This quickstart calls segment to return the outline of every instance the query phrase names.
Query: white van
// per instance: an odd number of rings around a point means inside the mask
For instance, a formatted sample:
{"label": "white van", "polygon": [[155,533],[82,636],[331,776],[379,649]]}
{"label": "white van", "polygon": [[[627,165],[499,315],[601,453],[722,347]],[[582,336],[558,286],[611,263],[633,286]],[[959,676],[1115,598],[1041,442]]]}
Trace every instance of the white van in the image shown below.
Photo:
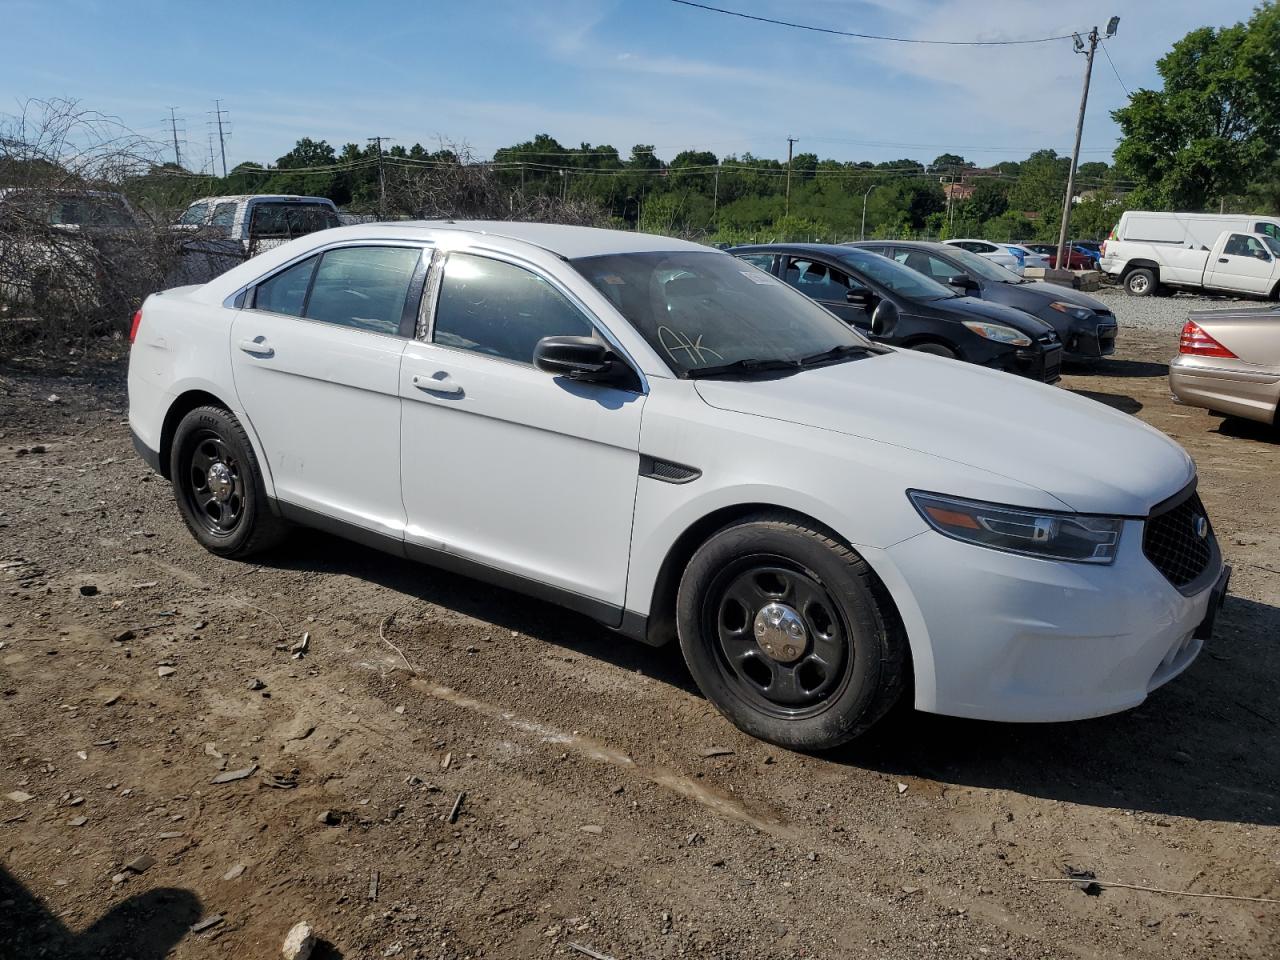
{"label": "white van", "polygon": [[[1230,231],[1251,234],[1260,234],[1280,240],[1280,218],[1254,215],[1224,215],[1163,212],[1129,211],[1122,214],[1120,221],[1110,235],[1107,241],[1128,241],[1188,247],[1199,250],[1211,250],[1222,231]],[[1103,257],[1107,253],[1104,244]]]}

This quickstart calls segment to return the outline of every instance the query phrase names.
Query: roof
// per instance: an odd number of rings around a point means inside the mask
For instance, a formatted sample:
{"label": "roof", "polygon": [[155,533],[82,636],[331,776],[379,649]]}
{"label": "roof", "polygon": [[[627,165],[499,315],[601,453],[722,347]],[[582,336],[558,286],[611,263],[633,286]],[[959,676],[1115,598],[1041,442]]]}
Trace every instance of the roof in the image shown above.
{"label": "roof", "polygon": [[610,229],[529,222],[426,220],[373,223],[340,228],[352,232],[353,239],[364,235],[386,237],[389,230],[420,235],[425,239],[440,231],[454,231],[527,243],[567,259],[624,253],[684,250],[708,252],[718,252],[704,245],[664,236]]}
{"label": "roof", "polygon": [[201,203],[230,202],[241,202],[251,200],[282,201],[304,201],[314,203],[319,203],[332,206],[332,201],[325,197],[293,195],[279,195],[252,194],[248,195],[225,195],[202,197],[191,201],[189,206]]}
{"label": "roof", "polygon": [[952,245],[934,241],[902,240],[871,240],[867,241],[850,242],[847,246],[860,247],[881,246],[888,245],[910,249],[935,250],[943,252],[955,251]]}
{"label": "roof", "polygon": [[749,244],[732,247],[727,251],[734,254],[754,252],[773,252],[818,253],[837,258],[847,255],[854,244],[841,244],[794,242],[777,242],[761,244]]}

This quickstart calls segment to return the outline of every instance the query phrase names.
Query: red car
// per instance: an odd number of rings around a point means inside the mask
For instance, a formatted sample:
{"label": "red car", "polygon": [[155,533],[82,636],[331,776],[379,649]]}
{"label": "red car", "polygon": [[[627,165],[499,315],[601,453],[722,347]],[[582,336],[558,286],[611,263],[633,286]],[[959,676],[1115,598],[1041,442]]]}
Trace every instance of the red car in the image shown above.
{"label": "red car", "polygon": [[[1069,247],[1067,269],[1074,270],[1087,270],[1094,269],[1094,259],[1074,247]],[[1028,243],[1023,245],[1034,252],[1046,256],[1049,260],[1050,267],[1057,267],[1057,244]]]}

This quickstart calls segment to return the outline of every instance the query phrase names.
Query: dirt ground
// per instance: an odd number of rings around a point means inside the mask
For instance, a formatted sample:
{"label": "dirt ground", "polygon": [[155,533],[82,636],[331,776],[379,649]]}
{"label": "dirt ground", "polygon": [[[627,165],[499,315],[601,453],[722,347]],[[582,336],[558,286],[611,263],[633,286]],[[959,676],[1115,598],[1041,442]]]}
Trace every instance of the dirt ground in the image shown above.
{"label": "dirt ground", "polygon": [[118,356],[20,357],[0,367],[0,957],[274,958],[289,927],[307,919],[326,942],[316,957],[742,957],[1273,958],[1280,955],[1280,904],[1109,888],[1094,897],[1059,879],[1074,867],[1106,879],[1182,892],[1280,899],[1280,445],[1275,434],[1172,405],[1164,377],[1177,335],[1127,331],[1117,358],[1062,384],[1156,424],[1184,444],[1199,463],[1202,494],[1236,575],[1214,642],[1185,675],[1127,714],[1072,725],[1008,726],[900,712],[867,739],[830,756],[792,755],[739,734],[695,691],[677,651],[636,646],[569,612],[308,532],[259,565],[220,560],[202,551],[184,529],[167,485],[135,458],[127,434],[122,360]]}

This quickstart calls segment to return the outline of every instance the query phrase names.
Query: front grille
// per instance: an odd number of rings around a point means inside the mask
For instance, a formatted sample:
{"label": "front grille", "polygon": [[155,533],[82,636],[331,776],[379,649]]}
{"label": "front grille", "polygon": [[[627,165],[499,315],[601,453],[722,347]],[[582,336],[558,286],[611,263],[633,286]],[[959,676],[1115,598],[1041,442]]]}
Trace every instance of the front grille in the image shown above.
{"label": "front grille", "polygon": [[[1143,539],[1143,552],[1152,563],[1175,587],[1181,588],[1193,582],[1205,572],[1213,555],[1213,532],[1208,526],[1207,516],[1198,494],[1194,494],[1172,508],[1146,521]],[[1201,537],[1196,528],[1204,523],[1205,535]]]}

